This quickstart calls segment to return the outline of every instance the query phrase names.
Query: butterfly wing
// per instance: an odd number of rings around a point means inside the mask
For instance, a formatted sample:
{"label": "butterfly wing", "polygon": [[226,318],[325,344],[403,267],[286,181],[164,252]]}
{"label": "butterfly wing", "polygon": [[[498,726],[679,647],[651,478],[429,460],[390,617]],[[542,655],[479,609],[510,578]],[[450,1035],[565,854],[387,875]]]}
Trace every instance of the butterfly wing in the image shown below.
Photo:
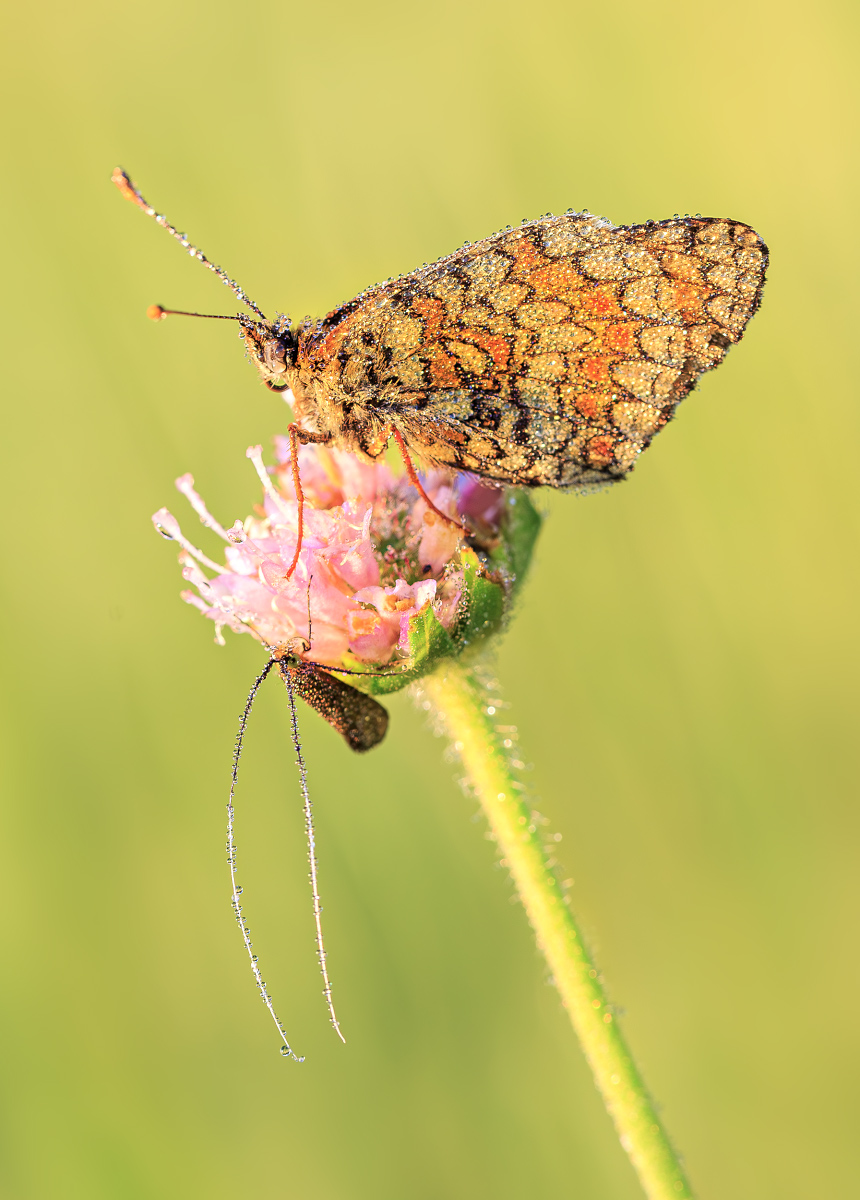
{"label": "butterfly wing", "polygon": [[760,304],[767,262],[766,245],[749,226],[727,219],[688,217],[621,228],[588,213],[546,217],[489,237],[413,273],[369,290],[304,332],[302,351],[305,367],[371,415],[369,438],[394,421],[419,459],[521,486],[588,487],[622,478],[702,374],[720,364]]}

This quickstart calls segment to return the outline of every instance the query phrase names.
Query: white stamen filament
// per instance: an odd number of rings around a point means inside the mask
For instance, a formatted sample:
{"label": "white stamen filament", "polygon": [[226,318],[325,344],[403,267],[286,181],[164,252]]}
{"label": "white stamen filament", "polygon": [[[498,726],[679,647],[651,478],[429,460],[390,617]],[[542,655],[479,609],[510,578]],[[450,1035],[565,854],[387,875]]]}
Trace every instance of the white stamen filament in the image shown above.
{"label": "white stamen filament", "polygon": [[295,509],[275,488],[262,458],[262,447],[258,445],[247,448],[246,455],[253,464],[267,497],[276,505],[279,511],[295,520]]}
{"label": "white stamen filament", "polygon": [[189,554],[200,563],[219,574],[224,572],[224,566],[217,564],[191,543],[182,533],[178,521],[166,508],[162,508],[152,516],[153,523],[158,532],[168,540],[174,540]]}
{"label": "white stamen filament", "polygon": [[211,529],[226,541],[228,539],[226,530],[208,510],[202,498],[194,488],[194,479],[190,473],[186,473],[175,480],[175,486],[184,495],[200,518],[204,526]]}

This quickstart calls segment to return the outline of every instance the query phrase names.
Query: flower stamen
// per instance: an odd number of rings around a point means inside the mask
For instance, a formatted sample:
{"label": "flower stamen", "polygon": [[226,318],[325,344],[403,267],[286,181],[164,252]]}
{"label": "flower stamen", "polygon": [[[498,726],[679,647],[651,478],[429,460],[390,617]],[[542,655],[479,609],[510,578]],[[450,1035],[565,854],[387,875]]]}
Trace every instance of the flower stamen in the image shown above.
{"label": "flower stamen", "polygon": [[219,535],[222,539],[227,540],[227,534],[225,529],[209,511],[204,501],[194,487],[194,478],[189,472],[175,479],[175,487],[184,495],[200,518],[204,526],[211,529]]}
{"label": "flower stamen", "polygon": [[223,572],[223,565],[217,564],[196,547],[183,535],[177,519],[166,508],[162,508],[155,513],[152,518],[153,524],[159,534],[167,540],[175,541],[190,555],[200,563],[219,574]]}
{"label": "flower stamen", "polygon": [[274,486],[271,478],[262,458],[262,445],[258,445],[247,448],[246,456],[253,464],[267,497],[276,505],[278,510],[285,514],[289,512],[288,504]]}

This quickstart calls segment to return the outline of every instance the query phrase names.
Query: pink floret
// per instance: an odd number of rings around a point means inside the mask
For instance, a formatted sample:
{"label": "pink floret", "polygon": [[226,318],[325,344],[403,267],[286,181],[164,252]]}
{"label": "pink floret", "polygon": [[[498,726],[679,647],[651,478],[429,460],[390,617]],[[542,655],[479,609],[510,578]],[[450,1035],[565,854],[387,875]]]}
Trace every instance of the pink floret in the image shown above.
{"label": "pink floret", "polygon": [[[287,438],[276,438],[277,466],[266,469],[257,446],[248,451],[265,488],[260,514],[226,529],[209,513],[187,474],[176,482],[206,527],[226,543],[221,567],[184,537],[175,518],[163,508],[153,519],[162,534],[182,545],[183,576],[197,590],[182,596],[216,624],[218,641],[223,627],[250,633],[269,647],[280,647],[299,635],[311,641],[310,659],[337,666],[349,655],[368,663],[388,663],[397,653],[408,653],[409,622],[429,605],[443,625],[450,628],[456,618],[462,584],[458,555],[462,533],[436,515],[403,476],[396,476],[385,463],[369,463],[342,450],[306,445],[299,450],[299,467],[306,500],[302,549],[293,576],[286,578],[295,550],[298,514]],[[502,493],[472,480],[433,470],[423,481],[432,503],[455,519],[463,512],[485,526],[501,513]]]}

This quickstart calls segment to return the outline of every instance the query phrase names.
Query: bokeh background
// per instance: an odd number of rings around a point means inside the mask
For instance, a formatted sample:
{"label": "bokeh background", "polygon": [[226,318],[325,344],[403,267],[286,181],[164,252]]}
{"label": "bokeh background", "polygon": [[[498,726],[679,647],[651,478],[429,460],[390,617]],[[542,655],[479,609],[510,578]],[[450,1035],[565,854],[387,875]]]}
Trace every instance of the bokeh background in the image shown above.
{"label": "bokeh background", "polygon": [[229,907],[224,847],[225,786],[237,714],[262,655],[249,638],[213,647],[210,627],[181,602],[174,551],[154,535],[148,516],[164,502],[183,510],[171,481],[187,469],[224,520],[246,514],[258,492],[244,449],[284,428],[288,414],[257,382],[229,325],[145,321],[149,302],[233,312],[231,296],[109,185],[116,162],[266,309],[319,314],[368,285],[526,217],[584,207],[624,224],[690,211],[739,218],[759,228],[773,252],[766,299],[743,344],[700,386],[623,487],[584,499],[551,496],[536,567],[497,660],[540,808],[564,836],[560,855],[625,1028],[703,1200],[790,1200],[854,1194],[858,1186],[858,771],[857,8],[847,1],[616,2],[279,4],[43,2],[8,7],[2,41],[3,637],[3,1142],[0,1189],[9,1200],[270,1197],[371,1200],[550,1197],[631,1200],[640,1195],[481,823],[420,714],[398,695],[386,745],[358,759],[308,710],[301,717],[316,806],[330,959],[348,1045],[333,1038],[319,995],[299,804],[281,688],[264,695],[251,730],[239,803],[240,872],[257,949],[303,1066],[286,1062],[253,987]]}

